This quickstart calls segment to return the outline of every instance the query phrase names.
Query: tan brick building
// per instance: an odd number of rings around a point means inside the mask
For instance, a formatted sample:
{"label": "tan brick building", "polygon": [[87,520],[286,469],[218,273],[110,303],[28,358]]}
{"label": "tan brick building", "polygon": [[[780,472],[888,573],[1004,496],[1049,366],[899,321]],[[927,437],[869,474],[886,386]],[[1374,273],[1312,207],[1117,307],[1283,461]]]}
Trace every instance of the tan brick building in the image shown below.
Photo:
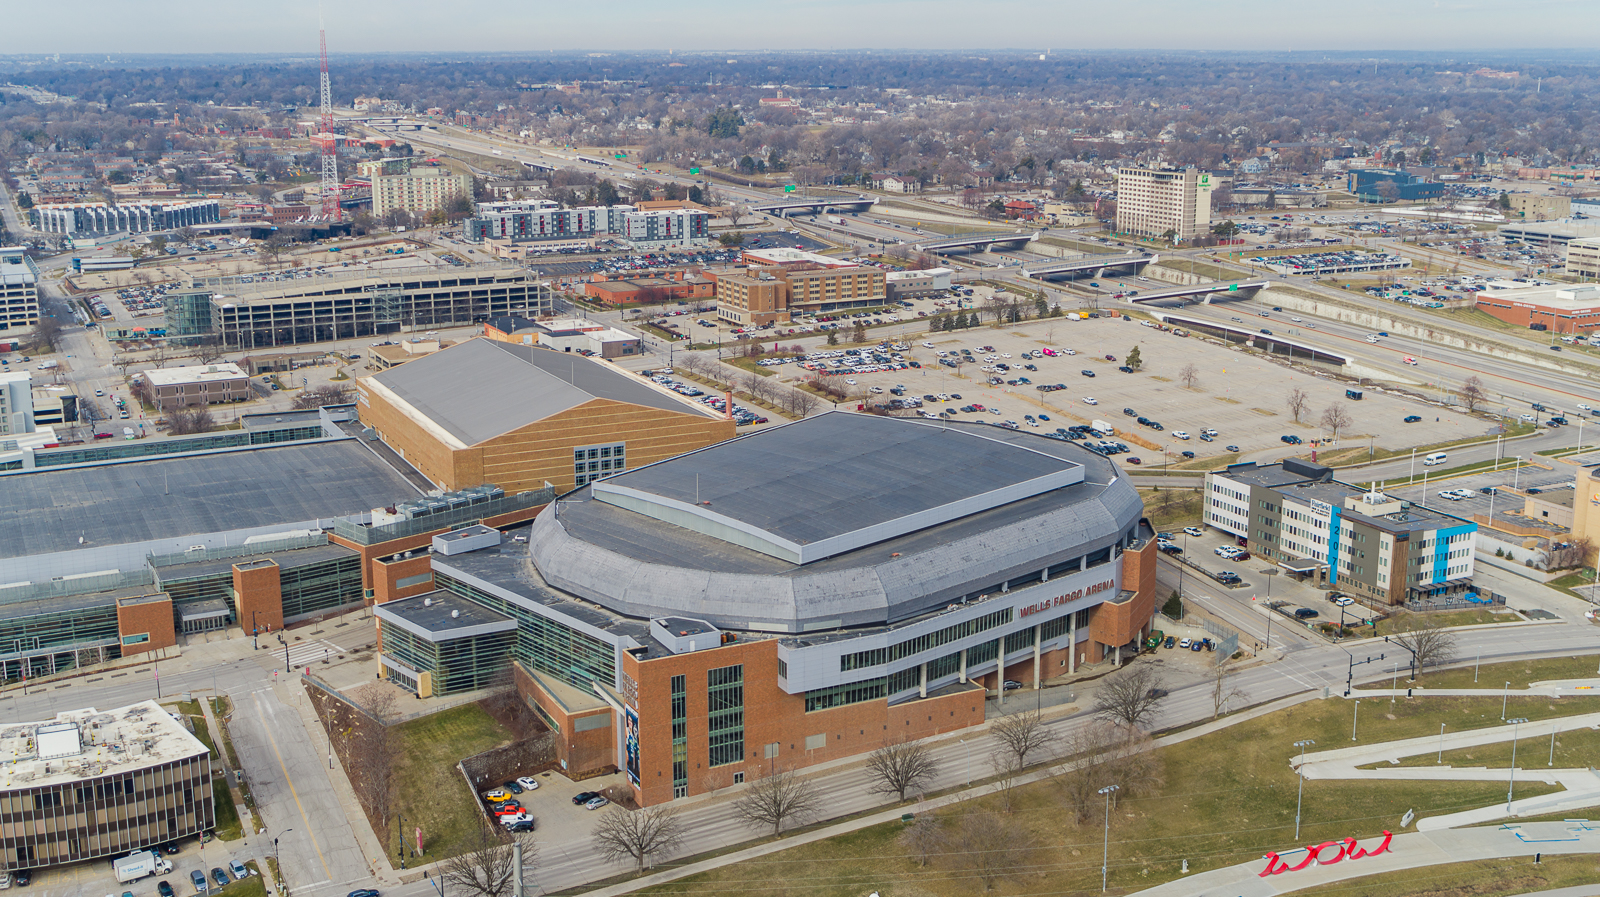
{"label": "tan brick building", "polygon": [[412,170],[404,174],[372,176],[373,217],[380,221],[391,212],[400,211],[421,214],[444,208],[456,197],[472,198],[472,183],[469,175],[456,173],[444,168],[429,167]]}
{"label": "tan brick building", "polygon": [[748,327],[787,322],[795,315],[823,314],[881,305],[887,301],[886,274],[881,269],[859,266],[828,267],[807,264],[794,266],[773,266],[753,267],[743,273],[718,274],[716,292],[719,319]]}
{"label": "tan brick building", "polygon": [[167,411],[182,408],[242,401],[250,397],[249,376],[234,363],[216,363],[146,371],[141,374],[150,385],[150,392],[153,402],[160,411]]}
{"label": "tan brick building", "polygon": [[635,375],[576,354],[476,338],[357,381],[359,419],[434,484],[448,490],[493,483],[510,493],[539,489],[548,483],[559,493],[615,472],[632,469],[726,440],[735,435],[735,423]]}

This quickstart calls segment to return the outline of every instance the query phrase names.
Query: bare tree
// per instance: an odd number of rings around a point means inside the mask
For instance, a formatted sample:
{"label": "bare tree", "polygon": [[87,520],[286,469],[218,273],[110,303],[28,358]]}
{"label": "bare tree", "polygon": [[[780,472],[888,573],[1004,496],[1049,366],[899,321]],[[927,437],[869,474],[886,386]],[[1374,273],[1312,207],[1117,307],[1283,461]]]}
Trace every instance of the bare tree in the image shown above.
{"label": "bare tree", "polygon": [[997,742],[996,753],[1002,753],[1014,758],[1019,768],[1026,768],[1029,755],[1045,752],[1056,743],[1056,733],[1047,727],[1038,712],[1023,712],[1002,717],[991,726],[991,734]]}
{"label": "bare tree", "polygon": [[1167,693],[1162,684],[1160,673],[1145,663],[1131,666],[1124,675],[1108,677],[1099,688],[1094,707],[1095,712],[1105,719],[1134,728],[1144,728],[1153,721],[1158,705]]}
{"label": "bare tree", "polygon": [[203,337],[195,346],[195,356],[200,365],[209,364],[221,358],[224,353],[224,349],[218,336],[214,334]]}
{"label": "bare tree", "polygon": [[1192,363],[1186,363],[1178,372],[1178,377],[1185,387],[1190,389],[1194,389],[1198,382],[1198,376],[1199,372],[1197,366]]}
{"label": "bare tree", "polygon": [[1469,413],[1475,412],[1479,407],[1486,403],[1489,397],[1488,391],[1481,380],[1475,375],[1467,378],[1458,389],[1457,394],[1462,404]]}
{"label": "bare tree", "polygon": [[1021,871],[1034,847],[1032,836],[1026,832],[1004,822],[992,813],[980,811],[962,816],[952,842],[960,847],[946,854],[952,862],[981,882],[985,891],[990,891],[998,880],[1017,874]]}
{"label": "bare tree", "polygon": [[750,784],[745,793],[734,804],[734,813],[752,826],[771,826],[774,836],[780,835],[786,823],[805,821],[815,816],[821,809],[822,795],[813,782],[788,770],[780,770]]}
{"label": "bare tree", "polygon": [[394,689],[373,683],[351,694],[363,712],[353,716],[354,724],[346,737],[347,748],[353,761],[349,766],[352,788],[379,832],[389,831],[394,805],[399,746],[390,725],[396,713]]}
{"label": "bare tree", "polygon": [[926,867],[930,858],[944,846],[944,833],[940,824],[936,817],[929,815],[919,815],[901,835],[900,839],[912,856],[916,857],[919,867]]}
{"label": "bare tree", "polygon": [[799,390],[792,390],[792,410],[799,418],[804,418],[815,412],[821,403],[820,399],[813,394]]}
{"label": "bare tree", "polygon": [[1023,771],[1015,756],[1002,751],[998,751],[990,755],[989,761],[994,774],[992,786],[998,800],[1000,812],[1010,814],[1013,809],[1013,789]]}
{"label": "bare tree", "polygon": [[215,429],[215,420],[208,409],[202,406],[192,406],[187,408],[175,409],[167,413],[168,433],[176,435],[185,435],[209,432]]}
{"label": "bare tree", "polygon": [[873,782],[870,790],[874,793],[895,794],[900,802],[906,801],[907,791],[924,790],[938,774],[938,763],[926,747],[916,742],[882,746],[870,754],[867,760],[867,769]]}
{"label": "bare tree", "polygon": [[1229,703],[1248,701],[1248,692],[1230,685],[1235,671],[1235,666],[1225,660],[1214,665],[1212,672],[1212,694],[1214,706],[1214,719],[1226,712]]}
{"label": "bare tree", "polygon": [[675,811],[665,806],[655,806],[636,811],[615,810],[604,814],[590,836],[605,856],[616,861],[632,859],[639,874],[644,871],[651,857],[668,854],[681,844],[684,832],[682,823]]}
{"label": "bare tree", "polygon": [[1426,667],[1441,665],[1448,662],[1455,656],[1457,645],[1454,633],[1441,627],[1434,620],[1415,620],[1406,629],[1391,638],[1412,652],[1416,666],[1416,674],[1419,679]]}
{"label": "bare tree", "polygon": [[1349,426],[1353,423],[1353,419],[1344,403],[1337,402],[1324,409],[1320,419],[1321,426],[1331,432],[1333,440],[1337,441],[1340,430]]}
{"label": "bare tree", "polygon": [[1294,420],[1297,424],[1309,408],[1309,394],[1301,388],[1295,388],[1290,390],[1285,399],[1286,405],[1291,412]]}
{"label": "bare tree", "polygon": [[529,878],[538,865],[537,843],[527,835],[508,842],[502,841],[486,827],[480,827],[474,835],[469,836],[464,849],[442,863],[439,872],[445,882],[455,887],[457,891],[475,897],[515,897],[515,886],[518,876],[516,844],[521,844],[521,870],[523,878]]}
{"label": "bare tree", "polygon": [[157,369],[161,369],[169,359],[169,355],[167,347],[165,343],[157,343],[151,350],[148,357],[148,361]]}

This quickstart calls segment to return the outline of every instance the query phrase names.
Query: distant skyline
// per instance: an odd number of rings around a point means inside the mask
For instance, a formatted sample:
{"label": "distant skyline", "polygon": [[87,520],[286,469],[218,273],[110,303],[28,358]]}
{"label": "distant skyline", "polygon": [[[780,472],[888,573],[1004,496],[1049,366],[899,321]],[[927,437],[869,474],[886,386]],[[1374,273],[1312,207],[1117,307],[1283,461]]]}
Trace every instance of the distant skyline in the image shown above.
{"label": "distant skyline", "polygon": [[[1261,0],[1222,0],[1204,5],[1182,0],[1143,0],[1139,3],[1042,3],[1017,0],[790,0],[786,3],[716,0],[682,0],[676,4],[623,0],[600,4],[523,4],[498,0],[329,0],[321,7],[331,54],[390,52],[509,52],[563,50],[911,49],[1048,48],[1064,50],[1129,49],[1296,51],[1336,50],[1493,52],[1526,49],[1593,49],[1593,36],[1600,31],[1600,3],[1589,0],[1354,0],[1328,6]],[[27,1],[9,9],[0,36],[0,54],[317,53],[318,4],[180,0],[142,5],[124,0]]]}

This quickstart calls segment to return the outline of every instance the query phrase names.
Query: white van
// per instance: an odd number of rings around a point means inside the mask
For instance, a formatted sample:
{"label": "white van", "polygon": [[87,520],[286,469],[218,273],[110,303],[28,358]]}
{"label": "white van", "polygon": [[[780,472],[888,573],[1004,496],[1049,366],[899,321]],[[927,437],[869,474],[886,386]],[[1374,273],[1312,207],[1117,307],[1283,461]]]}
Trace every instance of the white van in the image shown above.
{"label": "white van", "polygon": [[1424,466],[1435,466],[1444,463],[1447,459],[1447,454],[1443,452],[1435,452],[1426,456],[1423,460]]}

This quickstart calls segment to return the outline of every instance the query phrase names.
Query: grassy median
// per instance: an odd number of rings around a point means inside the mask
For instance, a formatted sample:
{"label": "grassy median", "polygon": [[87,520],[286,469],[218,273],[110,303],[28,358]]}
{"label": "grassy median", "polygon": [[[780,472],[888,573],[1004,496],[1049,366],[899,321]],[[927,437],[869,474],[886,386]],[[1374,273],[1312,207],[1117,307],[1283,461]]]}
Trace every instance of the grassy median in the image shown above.
{"label": "grassy median", "polygon": [[[458,760],[510,742],[512,734],[474,702],[396,726],[400,746],[395,789],[397,810],[403,815],[407,842],[414,845],[414,828],[421,827],[428,863],[451,855],[483,822],[476,798],[456,768]],[[393,850],[397,843],[393,827],[383,840],[387,850]]]}

